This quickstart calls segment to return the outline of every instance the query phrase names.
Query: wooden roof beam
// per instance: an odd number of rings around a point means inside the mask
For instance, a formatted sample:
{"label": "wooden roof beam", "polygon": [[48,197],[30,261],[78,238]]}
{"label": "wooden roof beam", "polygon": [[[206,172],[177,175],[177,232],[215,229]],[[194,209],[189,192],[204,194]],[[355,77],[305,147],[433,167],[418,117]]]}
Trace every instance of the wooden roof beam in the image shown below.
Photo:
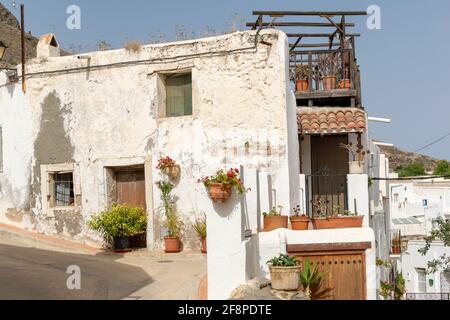
{"label": "wooden roof beam", "polygon": [[258,15],[281,16],[325,16],[323,15],[332,16],[340,16],[344,15],[349,16],[366,16],[368,12],[364,11],[253,11],[253,15]]}
{"label": "wooden roof beam", "polygon": [[[265,22],[265,23],[260,24],[260,26],[265,27],[271,26],[276,27],[327,27],[332,28],[330,27],[336,28],[337,23],[333,23],[311,22],[279,22],[269,23]],[[248,27],[255,27],[256,23],[254,22],[250,22],[252,23],[246,23],[247,28]],[[355,27],[355,23],[347,23],[346,22],[345,27]]]}
{"label": "wooden roof beam", "polygon": [[[326,33],[320,34],[315,34],[297,33],[287,33],[288,38],[289,37],[296,38],[300,37],[304,38],[309,37],[319,37],[328,38],[333,36],[333,34]],[[348,37],[352,37],[352,36],[356,37],[360,37],[362,35],[359,33],[353,33],[345,35]]]}

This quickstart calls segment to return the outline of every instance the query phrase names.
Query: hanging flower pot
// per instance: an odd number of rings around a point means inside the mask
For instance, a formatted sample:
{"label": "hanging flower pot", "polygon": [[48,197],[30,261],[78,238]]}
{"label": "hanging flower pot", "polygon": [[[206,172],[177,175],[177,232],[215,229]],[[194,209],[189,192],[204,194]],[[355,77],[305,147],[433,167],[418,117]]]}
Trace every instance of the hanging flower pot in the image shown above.
{"label": "hanging flower pot", "polygon": [[173,165],[165,168],[164,170],[168,177],[172,179],[172,180],[176,179],[179,175],[181,171],[181,169],[179,165]]}
{"label": "hanging flower pot", "polygon": [[209,194],[210,196],[213,201],[219,203],[223,203],[227,201],[230,197],[232,193],[232,185],[228,184],[218,183],[211,183],[208,187]]}
{"label": "hanging flower pot", "polygon": [[223,203],[227,201],[231,196],[233,187],[236,189],[237,193],[242,194],[246,192],[244,185],[239,176],[239,170],[233,168],[227,171],[222,169],[217,171],[216,175],[208,177],[204,177],[198,180],[199,183],[203,183],[208,190],[209,195],[212,200],[217,203]]}

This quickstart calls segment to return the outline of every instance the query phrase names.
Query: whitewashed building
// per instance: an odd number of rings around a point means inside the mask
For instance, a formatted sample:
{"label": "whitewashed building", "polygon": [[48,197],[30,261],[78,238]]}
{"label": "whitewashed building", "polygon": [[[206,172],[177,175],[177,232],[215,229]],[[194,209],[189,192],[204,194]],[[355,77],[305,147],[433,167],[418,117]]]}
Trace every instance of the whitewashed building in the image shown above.
{"label": "whitewashed building", "polygon": [[[39,46],[39,57],[26,64],[26,91],[22,92],[22,82],[11,82],[5,74],[0,74],[0,126],[2,135],[0,185],[0,222],[82,242],[100,245],[102,239],[85,225],[92,215],[105,209],[115,202],[124,202],[145,207],[148,216],[147,247],[160,250],[164,231],[161,226],[160,195],[155,183],[161,179],[155,165],[161,156],[171,156],[181,167],[181,176],[174,189],[178,208],[187,224],[202,212],[206,212],[208,228],[208,293],[210,299],[227,299],[233,289],[252,278],[267,276],[266,261],[281,252],[304,256],[314,254],[329,257],[329,269],[338,264],[347,265],[345,273],[353,278],[334,283],[337,298],[376,299],[377,279],[375,263],[377,244],[382,234],[374,235],[372,216],[382,210],[382,186],[377,182],[370,183],[369,175],[375,174],[372,166],[383,158],[368,138],[367,115],[360,101],[359,71],[353,54],[351,62],[352,88],[328,91],[319,86],[309,92],[293,92],[290,77],[289,40],[284,32],[271,29],[238,32],[210,38],[143,46],[137,50],[123,49],[58,57],[58,41],[51,34],[43,37]],[[290,215],[293,208],[300,204],[303,212],[311,214],[311,200],[320,196],[329,199],[328,210],[335,206],[364,216],[363,228],[295,231],[289,229],[263,232],[262,213],[281,204],[285,209],[283,214]],[[241,197],[235,194],[226,204],[213,204],[199,178],[229,167],[239,167],[245,185],[252,189]],[[339,145],[342,141],[360,144],[372,154],[360,173],[350,173],[349,156]],[[195,248],[199,243],[189,227],[183,239],[186,247]],[[123,182],[135,189],[131,197],[117,192]],[[327,106],[323,101],[331,101],[338,96],[338,105]],[[324,185],[320,179],[330,179]]]}

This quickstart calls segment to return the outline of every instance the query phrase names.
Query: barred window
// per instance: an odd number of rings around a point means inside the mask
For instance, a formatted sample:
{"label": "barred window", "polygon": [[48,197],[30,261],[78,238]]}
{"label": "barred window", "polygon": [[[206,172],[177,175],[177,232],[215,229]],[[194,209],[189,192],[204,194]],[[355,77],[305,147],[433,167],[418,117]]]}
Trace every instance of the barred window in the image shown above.
{"label": "barred window", "polygon": [[55,173],[51,174],[52,178],[51,182],[53,189],[52,191],[53,205],[57,207],[66,206],[74,206],[74,193],[73,172],[64,173]]}

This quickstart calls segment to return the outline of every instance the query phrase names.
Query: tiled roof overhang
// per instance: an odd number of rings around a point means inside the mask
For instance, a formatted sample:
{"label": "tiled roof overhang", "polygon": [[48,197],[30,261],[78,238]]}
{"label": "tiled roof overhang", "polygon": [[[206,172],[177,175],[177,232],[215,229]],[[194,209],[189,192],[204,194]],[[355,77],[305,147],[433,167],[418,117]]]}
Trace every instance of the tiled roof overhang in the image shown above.
{"label": "tiled roof overhang", "polygon": [[358,108],[320,107],[314,108],[302,107],[297,112],[297,117],[299,132],[301,134],[328,134],[351,133],[363,133],[366,129],[366,113],[362,110]]}

